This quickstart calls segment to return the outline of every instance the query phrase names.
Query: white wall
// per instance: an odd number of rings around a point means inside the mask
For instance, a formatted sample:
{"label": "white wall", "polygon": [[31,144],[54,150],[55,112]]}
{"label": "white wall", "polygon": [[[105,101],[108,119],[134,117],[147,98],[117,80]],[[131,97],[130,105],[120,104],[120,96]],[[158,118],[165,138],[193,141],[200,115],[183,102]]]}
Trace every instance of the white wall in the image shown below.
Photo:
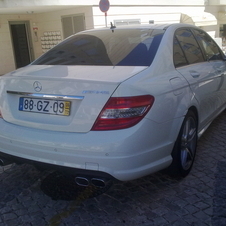
{"label": "white wall", "polygon": [[[84,1],[78,0],[1,0],[0,3],[0,7],[9,7],[28,6],[49,5],[84,5],[88,6],[97,5],[99,4],[99,0],[82,0]],[[110,0],[110,3],[116,5],[151,5],[200,5],[204,5],[206,1],[207,0],[155,0]],[[226,4],[226,0],[208,0],[211,2],[218,2]]]}
{"label": "white wall", "polygon": [[208,0],[208,4],[211,5],[226,5],[226,0]]}
{"label": "white wall", "polygon": [[0,20],[0,59],[0,66],[1,64],[0,70],[0,74],[2,74],[6,72],[14,69],[14,64],[12,48],[9,27],[7,19],[5,17],[1,17]]}

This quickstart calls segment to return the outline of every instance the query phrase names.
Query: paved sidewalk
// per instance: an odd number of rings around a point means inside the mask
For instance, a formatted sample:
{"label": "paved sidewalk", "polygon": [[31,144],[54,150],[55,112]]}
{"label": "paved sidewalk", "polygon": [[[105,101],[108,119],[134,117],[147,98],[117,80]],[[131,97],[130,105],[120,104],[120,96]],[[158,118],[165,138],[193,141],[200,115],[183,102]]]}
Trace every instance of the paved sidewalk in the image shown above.
{"label": "paved sidewalk", "polygon": [[163,226],[167,225],[184,226],[226,226],[226,112],[223,112],[212,124],[200,140],[198,144],[197,157],[194,164],[194,167],[189,176],[182,180],[173,179],[161,173],[157,173],[134,181],[126,182],[117,182],[105,193],[93,198],[88,198],[92,191],[85,189],[80,193],[76,199],[71,201],[57,200],[53,200],[40,189],[43,179],[47,176],[47,172],[40,172],[31,166],[27,165],[13,165],[5,171],[0,167],[0,226],[153,226]]}

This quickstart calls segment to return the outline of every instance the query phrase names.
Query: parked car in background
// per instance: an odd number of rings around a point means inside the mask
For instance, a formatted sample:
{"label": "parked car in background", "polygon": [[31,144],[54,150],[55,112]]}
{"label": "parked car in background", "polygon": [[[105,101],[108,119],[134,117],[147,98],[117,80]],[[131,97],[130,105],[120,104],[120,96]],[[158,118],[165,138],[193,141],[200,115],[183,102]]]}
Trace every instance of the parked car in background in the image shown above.
{"label": "parked car in background", "polygon": [[0,154],[3,165],[5,160],[20,162],[28,161],[36,165],[40,164],[66,171],[75,175],[76,182],[81,185],[92,184],[104,187],[106,178],[113,178],[123,181],[136,179],[169,167],[169,171],[174,175],[185,176],[190,172],[194,161],[196,152],[197,140],[217,116],[226,108],[226,67],[225,56],[218,46],[208,34],[195,26],[183,24],[172,25],[148,25],[106,28],[80,32],[68,38],[27,66],[2,76],[0,80],[0,109],[1,113],[0,126]]}

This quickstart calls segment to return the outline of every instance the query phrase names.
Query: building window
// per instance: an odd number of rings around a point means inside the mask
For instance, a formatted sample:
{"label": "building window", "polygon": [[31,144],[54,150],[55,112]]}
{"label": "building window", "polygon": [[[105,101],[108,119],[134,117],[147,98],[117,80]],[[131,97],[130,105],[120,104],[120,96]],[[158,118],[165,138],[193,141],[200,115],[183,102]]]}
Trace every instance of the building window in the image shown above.
{"label": "building window", "polygon": [[62,25],[64,38],[66,38],[78,32],[85,30],[85,26],[84,15],[82,14],[80,14],[78,15],[63,16],[62,19]]}

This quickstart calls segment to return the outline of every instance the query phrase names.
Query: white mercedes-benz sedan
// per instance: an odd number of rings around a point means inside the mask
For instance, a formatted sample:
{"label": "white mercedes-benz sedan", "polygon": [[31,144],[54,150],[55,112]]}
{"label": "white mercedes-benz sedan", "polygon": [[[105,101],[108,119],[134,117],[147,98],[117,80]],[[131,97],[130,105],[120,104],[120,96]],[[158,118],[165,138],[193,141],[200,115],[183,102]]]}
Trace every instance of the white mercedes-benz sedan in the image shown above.
{"label": "white mercedes-benz sedan", "polygon": [[226,108],[226,65],[225,56],[218,46],[208,34],[195,26],[183,24],[155,25],[117,27],[89,30],[78,33],[68,38],[53,48],[29,65],[0,77],[0,157],[2,166],[10,161],[19,162],[29,162],[35,165],[43,165],[54,169],[63,170],[74,175],[78,184],[85,185],[90,183],[101,185],[105,178],[114,178],[122,181],[133,180],[163,169],[168,168],[173,175],[186,176],[192,168],[196,152],[197,140],[217,115]]}

